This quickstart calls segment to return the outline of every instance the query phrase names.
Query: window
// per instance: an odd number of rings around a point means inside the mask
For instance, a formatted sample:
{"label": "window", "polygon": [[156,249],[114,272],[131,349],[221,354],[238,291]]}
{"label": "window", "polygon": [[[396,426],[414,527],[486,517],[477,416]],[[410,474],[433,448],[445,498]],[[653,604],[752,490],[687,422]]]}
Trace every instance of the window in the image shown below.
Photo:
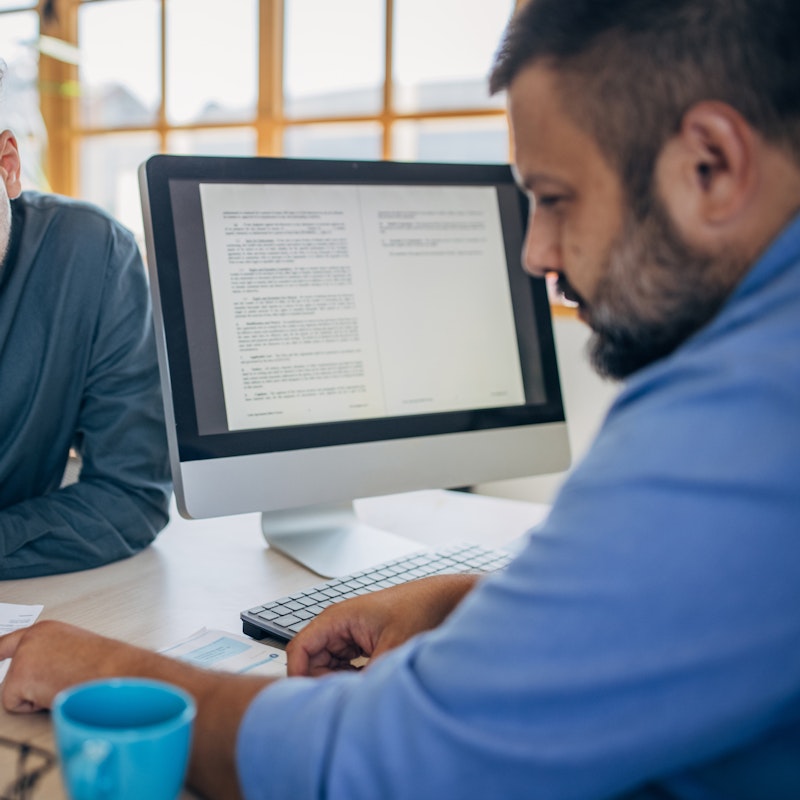
{"label": "window", "polygon": [[45,127],[40,110],[38,65],[39,47],[39,17],[35,8],[36,0],[20,1],[0,0],[0,56],[3,60],[5,74],[0,104],[1,129],[9,128],[15,132],[21,152],[23,168],[22,181],[26,188],[47,187],[41,170],[44,143],[46,139]]}
{"label": "window", "polygon": [[96,202],[137,232],[141,229],[137,176],[138,165],[154,152],[374,159],[507,161],[509,154],[503,99],[488,97],[486,79],[497,43],[516,2],[510,0],[199,0],[0,0],[0,48],[9,68],[5,81],[4,123],[26,143],[25,165],[32,170],[29,183]]}

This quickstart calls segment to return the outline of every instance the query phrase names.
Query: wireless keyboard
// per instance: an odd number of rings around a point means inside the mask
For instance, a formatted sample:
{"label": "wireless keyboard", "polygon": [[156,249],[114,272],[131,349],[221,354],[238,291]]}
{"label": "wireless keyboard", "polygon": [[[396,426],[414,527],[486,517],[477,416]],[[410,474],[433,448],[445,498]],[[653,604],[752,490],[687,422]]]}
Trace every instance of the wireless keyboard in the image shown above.
{"label": "wireless keyboard", "polygon": [[459,544],[444,549],[416,552],[368,569],[322,583],[310,588],[241,612],[244,633],[257,639],[269,636],[288,641],[326,607],[336,602],[430,575],[449,573],[488,573],[504,567],[512,557],[510,553],[469,544]]}

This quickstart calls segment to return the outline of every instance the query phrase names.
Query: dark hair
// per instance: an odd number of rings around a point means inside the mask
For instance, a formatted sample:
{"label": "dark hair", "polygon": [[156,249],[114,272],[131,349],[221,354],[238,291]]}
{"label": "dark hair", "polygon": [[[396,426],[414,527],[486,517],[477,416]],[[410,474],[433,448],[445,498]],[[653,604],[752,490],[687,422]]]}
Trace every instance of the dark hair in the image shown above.
{"label": "dark hair", "polygon": [[701,100],[719,100],[736,109],[765,139],[788,150],[800,164],[800,3],[796,0],[530,0],[513,16],[500,45],[489,81],[492,93],[508,88],[518,73],[530,64],[541,61],[558,73],[566,110],[595,140],[619,173],[635,207],[647,201],[655,159],[668,138],[676,132],[687,109]]}

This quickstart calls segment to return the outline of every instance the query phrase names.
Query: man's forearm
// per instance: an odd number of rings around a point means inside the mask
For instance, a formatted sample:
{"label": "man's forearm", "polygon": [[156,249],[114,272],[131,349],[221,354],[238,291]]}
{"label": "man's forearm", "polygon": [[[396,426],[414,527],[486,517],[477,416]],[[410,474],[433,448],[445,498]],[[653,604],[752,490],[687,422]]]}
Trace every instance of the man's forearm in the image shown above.
{"label": "man's forearm", "polygon": [[149,651],[125,647],[113,647],[107,651],[108,657],[102,664],[103,675],[124,675],[156,679],[181,687],[194,697],[197,708],[187,782],[205,797],[215,800],[231,800],[240,797],[236,768],[236,740],[240,721],[251,700],[269,683],[270,679],[232,675],[200,669],[189,664]]}
{"label": "man's forearm", "polygon": [[251,701],[272,679],[214,673],[158,656],[157,660],[143,672],[145,676],[157,678],[181,686],[196,699],[197,709],[188,779],[188,783],[206,797],[216,800],[230,800],[241,797],[236,769],[236,742],[240,722]]}
{"label": "man's forearm", "polygon": [[0,579],[15,579],[70,572],[91,568],[131,556],[149,544],[167,521],[168,488],[153,488],[150,498],[143,498],[141,492],[130,487],[115,485],[107,481],[94,481],[75,484],[43,496],[30,498],[0,511]]}

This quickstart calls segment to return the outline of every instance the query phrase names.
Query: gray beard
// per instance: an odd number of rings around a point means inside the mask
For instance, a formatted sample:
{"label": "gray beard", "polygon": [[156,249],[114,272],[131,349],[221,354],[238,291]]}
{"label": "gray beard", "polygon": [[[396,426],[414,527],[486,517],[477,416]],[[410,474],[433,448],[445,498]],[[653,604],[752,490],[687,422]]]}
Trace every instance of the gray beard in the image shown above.
{"label": "gray beard", "polygon": [[10,202],[3,186],[0,190],[0,275],[3,269],[10,242],[11,232],[12,216]]}

